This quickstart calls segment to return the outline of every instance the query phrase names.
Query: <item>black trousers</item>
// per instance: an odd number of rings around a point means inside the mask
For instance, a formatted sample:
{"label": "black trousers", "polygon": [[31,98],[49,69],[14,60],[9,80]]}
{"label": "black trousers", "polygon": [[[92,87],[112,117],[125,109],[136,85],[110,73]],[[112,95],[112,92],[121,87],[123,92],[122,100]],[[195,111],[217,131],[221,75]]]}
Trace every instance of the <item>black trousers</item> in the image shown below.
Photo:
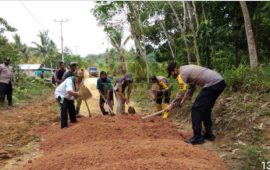
{"label": "black trousers", "polygon": [[4,83],[0,83],[0,102],[3,103],[5,99],[5,96],[7,96],[7,100],[9,105],[12,105],[12,96],[13,90],[11,82],[9,82],[9,84]]}
{"label": "black trousers", "polygon": [[61,98],[59,96],[58,101],[60,103],[61,111],[61,116],[60,114],[61,122],[61,128],[69,127],[68,126],[68,114],[69,112],[70,122],[77,122],[76,116],[76,112],[74,102],[74,100],[69,100],[65,98],[61,104],[60,100],[61,102]]}
{"label": "black trousers", "polygon": [[195,102],[192,107],[192,126],[194,134],[194,136],[201,136],[202,125],[202,121],[203,122],[205,129],[205,133],[208,134],[212,134],[212,125],[211,112],[216,100],[218,97],[223,91],[226,86],[225,81],[221,81],[215,85],[205,88],[202,89],[196,99]]}
{"label": "black trousers", "polygon": [[166,90],[163,94],[163,92],[158,92],[157,95],[156,100],[156,104],[162,104],[163,99],[164,97],[164,103],[165,103],[169,104],[170,100],[171,91],[170,90]]}

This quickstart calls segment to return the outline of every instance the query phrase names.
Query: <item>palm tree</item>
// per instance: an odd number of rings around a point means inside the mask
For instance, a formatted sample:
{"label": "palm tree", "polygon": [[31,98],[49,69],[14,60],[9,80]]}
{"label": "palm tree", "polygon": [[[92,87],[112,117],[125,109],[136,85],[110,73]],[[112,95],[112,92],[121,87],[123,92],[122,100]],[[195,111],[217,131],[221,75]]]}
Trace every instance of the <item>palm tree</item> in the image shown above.
{"label": "palm tree", "polygon": [[56,44],[50,39],[48,35],[48,31],[40,31],[38,35],[38,36],[40,39],[40,43],[36,42],[32,42],[36,47],[34,49],[35,53],[40,56],[42,57],[42,62],[44,63],[46,59],[49,59],[50,61],[51,68],[53,68],[52,63],[52,58],[57,52]]}
{"label": "palm tree", "polygon": [[14,43],[14,44],[17,49],[19,54],[23,59],[23,62],[24,60],[27,64],[31,55],[31,53],[29,47],[25,44],[22,43],[21,40],[20,36],[17,34],[16,33],[13,37],[15,42]]}
{"label": "palm tree", "polygon": [[120,31],[118,31],[112,28],[108,28],[107,30],[111,45],[115,48],[118,53],[119,57],[120,64],[121,64],[119,72],[123,73],[124,75],[128,70],[127,65],[125,59],[125,50],[124,48],[126,44],[127,44],[131,37],[132,36],[129,36],[124,39],[122,30]]}

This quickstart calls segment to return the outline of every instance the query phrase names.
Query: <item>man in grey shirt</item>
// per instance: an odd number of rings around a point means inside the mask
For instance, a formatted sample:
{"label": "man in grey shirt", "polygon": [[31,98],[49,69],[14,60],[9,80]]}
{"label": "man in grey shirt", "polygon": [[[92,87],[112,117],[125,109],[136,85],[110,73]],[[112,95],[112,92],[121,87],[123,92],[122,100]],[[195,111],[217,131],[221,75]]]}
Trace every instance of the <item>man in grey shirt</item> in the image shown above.
{"label": "man in grey shirt", "polygon": [[[191,97],[195,89],[196,85],[201,86],[202,88],[194,103],[192,107],[192,125],[194,136],[186,142],[192,144],[200,144],[204,143],[204,139],[213,141],[215,138],[212,131],[212,127],[211,112],[217,98],[223,91],[226,85],[224,79],[220,74],[215,71],[200,66],[194,65],[186,65],[179,67],[176,62],[172,62],[174,63],[170,63],[167,69],[168,71],[168,76],[173,76],[176,80],[179,87],[179,91],[173,103],[172,103],[164,110],[169,111],[173,108],[179,105],[184,97],[187,96]],[[204,124],[205,130],[205,134],[203,135],[201,134],[202,128],[202,123]]]}
{"label": "man in grey shirt", "polygon": [[10,59],[8,58],[4,58],[4,63],[2,64],[0,64],[0,103],[3,103],[5,99],[5,96],[7,96],[8,104],[10,106],[12,106],[12,95],[13,87],[12,87],[15,81],[13,69],[10,65],[9,67]]}

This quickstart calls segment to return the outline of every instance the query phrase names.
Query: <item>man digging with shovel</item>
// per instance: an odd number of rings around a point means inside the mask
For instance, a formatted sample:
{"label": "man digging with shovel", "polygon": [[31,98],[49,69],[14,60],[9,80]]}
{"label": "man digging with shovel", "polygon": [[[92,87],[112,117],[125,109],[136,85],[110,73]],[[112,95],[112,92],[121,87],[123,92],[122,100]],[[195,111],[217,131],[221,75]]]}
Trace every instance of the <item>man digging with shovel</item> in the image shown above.
{"label": "man digging with shovel", "polygon": [[100,77],[97,81],[97,88],[99,92],[100,96],[99,105],[103,115],[108,115],[108,112],[105,111],[104,104],[107,104],[109,107],[109,111],[110,115],[114,115],[113,110],[113,105],[114,103],[113,98],[113,94],[111,82],[109,78],[107,78],[107,73],[105,71],[101,71],[100,73]]}
{"label": "man digging with shovel", "polygon": [[[156,111],[161,111],[163,109],[167,108],[168,105],[170,101],[171,90],[172,86],[168,80],[165,77],[161,76],[152,76],[150,82],[151,80],[152,85],[156,84],[158,88],[156,89],[152,89],[152,90],[155,94],[156,107]],[[169,114],[169,112],[163,112],[163,116],[161,116],[165,119],[168,118]],[[164,98],[164,102],[162,105],[163,97]]]}
{"label": "man digging with shovel", "polygon": [[[130,74],[125,74],[125,75],[117,80],[114,87],[114,90],[117,102],[117,106],[116,113],[119,114],[127,114],[125,111],[125,104],[129,104],[129,101],[132,89],[132,75]],[[129,105],[128,111],[129,113],[133,114],[136,112],[134,108],[130,106]],[[126,96],[125,94],[126,92]]]}
{"label": "man digging with shovel", "polygon": [[[178,67],[177,62],[170,63],[167,69],[168,71],[168,77],[173,76],[176,80],[179,87],[179,91],[175,99],[164,111],[169,111],[183,102],[182,99],[185,98],[185,93],[191,98],[194,91],[196,85],[201,86],[202,88],[194,103],[192,107],[192,125],[194,136],[186,142],[192,144],[200,144],[204,143],[204,139],[213,141],[215,138],[212,131],[212,127],[211,112],[217,98],[223,91],[226,85],[224,79],[220,74],[215,71],[200,66],[194,65],[186,65]],[[204,124],[205,130],[204,136],[201,134],[202,128],[202,123]]]}

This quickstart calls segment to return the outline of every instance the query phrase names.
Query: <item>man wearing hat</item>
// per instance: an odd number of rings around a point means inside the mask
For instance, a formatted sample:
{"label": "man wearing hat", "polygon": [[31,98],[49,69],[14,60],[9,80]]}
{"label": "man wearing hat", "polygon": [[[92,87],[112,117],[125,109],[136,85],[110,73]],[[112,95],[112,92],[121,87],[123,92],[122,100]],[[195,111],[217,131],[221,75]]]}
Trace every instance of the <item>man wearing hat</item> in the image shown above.
{"label": "man wearing hat", "polygon": [[[170,101],[170,98],[172,86],[171,84],[166,77],[162,76],[152,76],[150,80],[152,84],[152,85],[156,84],[158,88],[157,89],[153,89],[151,90],[155,93],[156,99],[155,97],[156,103],[156,111],[161,111],[163,107],[163,109],[167,108],[168,105]],[[168,118],[169,114],[169,112],[165,112],[163,113],[163,117],[164,119]],[[162,103],[164,97],[164,102],[162,106]]]}
{"label": "man wearing hat", "polygon": [[68,127],[68,117],[67,113],[69,113],[70,121],[70,122],[74,123],[77,122],[76,116],[76,112],[74,102],[75,99],[80,97],[78,92],[76,92],[75,85],[82,81],[83,77],[83,73],[80,69],[75,76],[71,76],[67,78],[56,88],[55,93],[55,97],[59,103],[61,108],[61,115],[60,113],[61,121],[61,128],[65,128]]}
{"label": "man wearing hat", "polygon": [[125,103],[128,104],[129,102],[130,96],[132,89],[132,75],[130,74],[126,74],[126,75],[118,79],[115,84],[114,89],[115,94],[116,98],[117,105],[116,112],[118,114],[125,114]]}
{"label": "man wearing hat", "polygon": [[12,106],[12,96],[13,86],[15,82],[15,78],[14,77],[15,75],[12,67],[10,65],[9,67],[10,59],[8,58],[4,58],[4,60],[3,64],[0,64],[0,103],[3,103],[5,99],[5,96],[7,96],[8,104],[10,106]]}
{"label": "man wearing hat", "polygon": [[[211,112],[216,100],[223,91],[226,85],[224,79],[220,74],[213,70],[199,66],[195,65],[186,65],[179,67],[176,62],[171,62],[167,68],[168,72],[168,76],[173,76],[176,80],[179,87],[179,91],[176,97],[174,102],[167,107],[166,111],[169,111],[180,104],[182,100],[186,95],[191,98],[194,91],[196,85],[201,86],[202,88],[194,103],[192,107],[192,124],[193,132],[194,136],[186,142],[192,144],[200,144],[204,143],[204,139],[214,141],[215,137],[212,131],[212,127]],[[202,136],[202,122],[205,128],[205,132]]]}

